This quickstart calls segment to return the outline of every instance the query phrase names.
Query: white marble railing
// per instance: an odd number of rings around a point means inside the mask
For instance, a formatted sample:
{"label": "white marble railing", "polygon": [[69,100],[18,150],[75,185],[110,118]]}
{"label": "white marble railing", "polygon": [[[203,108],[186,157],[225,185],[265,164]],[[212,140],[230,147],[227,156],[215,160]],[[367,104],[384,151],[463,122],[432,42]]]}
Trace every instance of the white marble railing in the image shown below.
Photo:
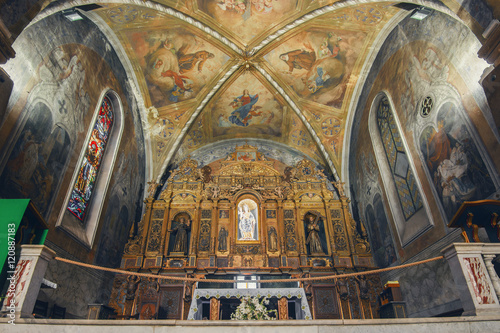
{"label": "white marble railing", "polygon": [[256,289],[196,289],[194,293],[193,298],[187,319],[192,320],[201,319],[201,311],[199,311],[201,303],[201,299],[209,300],[212,298],[220,299],[224,298],[229,299],[232,297],[240,298],[249,296],[254,297],[265,297],[269,298],[274,297],[280,298],[285,297],[288,299],[295,297],[300,301],[300,319],[310,320],[312,317],[305,293],[303,288],[258,288]]}
{"label": "white marble railing", "polygon": [[499,302],[500,294],[500,279],[496,273],[492,262],[500,252],[500,243],[454,243],[442,250],[442,251],[450,266],[454,280],[459,291],[464,311],[463,315],[480,315],[500,312],[500,306]]}

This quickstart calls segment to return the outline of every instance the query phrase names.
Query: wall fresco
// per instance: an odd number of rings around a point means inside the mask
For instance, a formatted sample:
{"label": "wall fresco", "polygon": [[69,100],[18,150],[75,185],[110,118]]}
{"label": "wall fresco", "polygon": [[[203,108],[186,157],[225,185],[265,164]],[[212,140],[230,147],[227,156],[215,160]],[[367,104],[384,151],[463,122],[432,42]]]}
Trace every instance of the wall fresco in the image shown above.
{"label": "wall fresco", "polygon": [[37,208],[43,216],[47,216],[50,204],[61,180],[60,176],[66,170],[68,154],[71,147],[69,135],[65,130],[59,127],[54,127],[51,110],[43,103],[39,102],[32,109],[24,126],[22,133],[16,142],[0,179],[0,195],[5,198],[13,198],[22,197],[31,198]]}
{"label": "wall fresco", "polygon": [[451,219],[462,202],[483,199],[492,194],[495,190],[491,177],[465,124],[459,115],[459,111],[453,103],[447,102],[439,110],[436,121],[437,123],[425,128],[420,137],[420,148],[426,166],[443,205],[448,219]]}
{"label": "wall fresco", "polygon": [[376,264],[380,267],[386,267],[395,262],[397,258],[394,244],[389,227],[386,215],[382,203],[381,197],[378,193],[374,199],[373,206],[370,204],[365,207],[365,219],[367,223],[368,231],[370,239],[370,243]]}

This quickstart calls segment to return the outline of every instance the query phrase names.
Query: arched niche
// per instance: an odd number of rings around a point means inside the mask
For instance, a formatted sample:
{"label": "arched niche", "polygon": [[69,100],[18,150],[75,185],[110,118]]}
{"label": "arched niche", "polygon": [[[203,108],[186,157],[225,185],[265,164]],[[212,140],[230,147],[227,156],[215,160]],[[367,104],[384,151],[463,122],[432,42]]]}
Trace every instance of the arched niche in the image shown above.
{"label": "arched niche", "polygon": [[262,238],[261,233],[263,229],[263,209],[260,201],[258,197],[252,194],[244,194],[239,196],[235,203],[235,227],[236,243],[259,243]]}
{"label": "arched niche", "polygon": [[170,222],[169,226],[169,230],[168,255],[187,255],[189,251],[192,219],[191,214],[185,211],[181,211],[176,213]]}
{"label": "arched niche", "polygon": [[302,218],[304,230],[305,238],[305,245],[307,250],[307,254],[315,256],[318,255],[327,255],[329,252],[326,232],[325,223],[325,217],[318,212],[313,210],[308,210]]}

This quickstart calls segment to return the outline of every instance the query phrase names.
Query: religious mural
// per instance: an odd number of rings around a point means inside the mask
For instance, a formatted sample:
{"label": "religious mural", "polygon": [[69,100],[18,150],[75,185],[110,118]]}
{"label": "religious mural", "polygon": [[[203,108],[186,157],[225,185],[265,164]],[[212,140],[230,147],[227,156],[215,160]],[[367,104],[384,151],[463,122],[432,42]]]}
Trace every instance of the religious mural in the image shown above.
{"label": "religious mural", "polygon": [[123,243],[126,242],[129,230],[128,231],[129,221],[129,213],[126,206],[120,206],[120,199],[115,193],[110,201],[110,205],[106,213],[104,225],[102,226],[100,239],[96,257],[96,264],[105,266],[112,262],[116,262],[120,261],[123,250]]}
{"label": "religious mural", "polygon": [[238,227],[238,241],[255,241],[259,240],[259,233],[258,235],[259,225],[258,204],[252,199],[244,199],[239,202],[238,207],[237,217]]}
{"label": "religious mural", "polygon": [[6,198],[24,197],[31,198],[42,215],[46,216],[53,196],[58,187],[61,180],[60,175],[64,173],[67,166],[67,160],[71,145],[68,133],[60,127],[54,127],[51,110],[44,103],[40,102],[33,106],[19,138],[15,143],[6,166],[0,178],[0,194]]}
{"label": "religious mural", "polygon": [[274,95],[252,74],[248,73],[244,73],[233,82],[222,94],[213,105],[211,111],[211,124],[214,137],[221,136],[231,136],[232,138],[247,134],[267,136],[281,136],[282,132],[282,124],[286,108],[280,100],[276,99]]}
{"label": "religious mural", "polygon": [[374,198],[373,206],[370,204],[367,205],[365,211],[365,219],[367,223],[371,246],[373,255],[377,266],[382,267],[387,267],[397,260],[396,253],[392,236],[384,209],[380,194],[377,194]]}
{"label": "religious mural", "polygon": [[281,78],[285,82],[302,98],[322,104],[338,108],[342,106],[344,95],[346,91],[346,85],[353,68],[366,37],[366,33],[340,30],[318,29],[310,29],[298,34],[280,45],[265,56],[266,59]]}
{"label": "religious mural", "polygon": [[451,219],[462,202],[478,200],[486,198],[494,192],[495,188],[488,170],[480,155],[468,129],[460,116],[460,112],[453,103],[447,102],[439,110],[436,120],[437,124],[426,127],[420,136],[420,147],[427,169],[445,210],[447,218]]}
{"label": "religious mural", "polygon": [[228,30],[233,33],[235,37],[241,39],[242,44],[247,44],[253,39],[268,30],[270,25],[274,24],[293,13],[296,7],[296,0],[210,0],[206,1],[202,0],[197,0],[199,9],[207,14]]}
{"label": "religious mural", "polygon": [[147,89],[151,104],[158,108],[178,102],[195,98],[202,88],[213,78],[228,59],[220,50],[204,40],[182,28],[175,29],[157,29],[153,31],[127,32],[125,34],[146,80]]}

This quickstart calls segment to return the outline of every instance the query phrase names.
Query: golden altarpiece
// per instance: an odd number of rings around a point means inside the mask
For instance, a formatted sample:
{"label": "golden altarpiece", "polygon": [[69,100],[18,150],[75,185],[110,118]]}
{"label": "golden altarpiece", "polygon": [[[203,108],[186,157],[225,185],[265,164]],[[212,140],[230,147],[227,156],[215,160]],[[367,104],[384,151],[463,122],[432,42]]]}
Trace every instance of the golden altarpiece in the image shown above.
{"label": "golden altarpiece", "polygon": [[[305,159],[292,166],[264,156],[255,146],[238,146],[228,156],[200,168],[195,160],[188,157],[173,171],[158,197],[154,198],[157,184],[150,184],[150,195],[146,202],[146,211],[141,221],[132,229],[122,257],[121,268],[132,271],[198,279],[224,277],[226,282],[238,277],[251,275],[260,277],[297,278],[321,276],[363,271],[375,268],[363,223],[356,223],[351,216],[341,183],[330,183],[322,171],[317,169],[314,163]],[[196,289],[200,283],[121,276],[116,276],[109,305],[123,318],[160,319],[186,319]],[[312,317],[316,319],[337,318],[377,318],[377,296],[382,290],[379,275],[360,277],[299,282],[297,286],[304,290]],[[220,319],[217,313],[222,299],[214,297],[209,301],[209,314],[206,319]],[[286,300],[278,300],[280,319],[287,318]]]}

